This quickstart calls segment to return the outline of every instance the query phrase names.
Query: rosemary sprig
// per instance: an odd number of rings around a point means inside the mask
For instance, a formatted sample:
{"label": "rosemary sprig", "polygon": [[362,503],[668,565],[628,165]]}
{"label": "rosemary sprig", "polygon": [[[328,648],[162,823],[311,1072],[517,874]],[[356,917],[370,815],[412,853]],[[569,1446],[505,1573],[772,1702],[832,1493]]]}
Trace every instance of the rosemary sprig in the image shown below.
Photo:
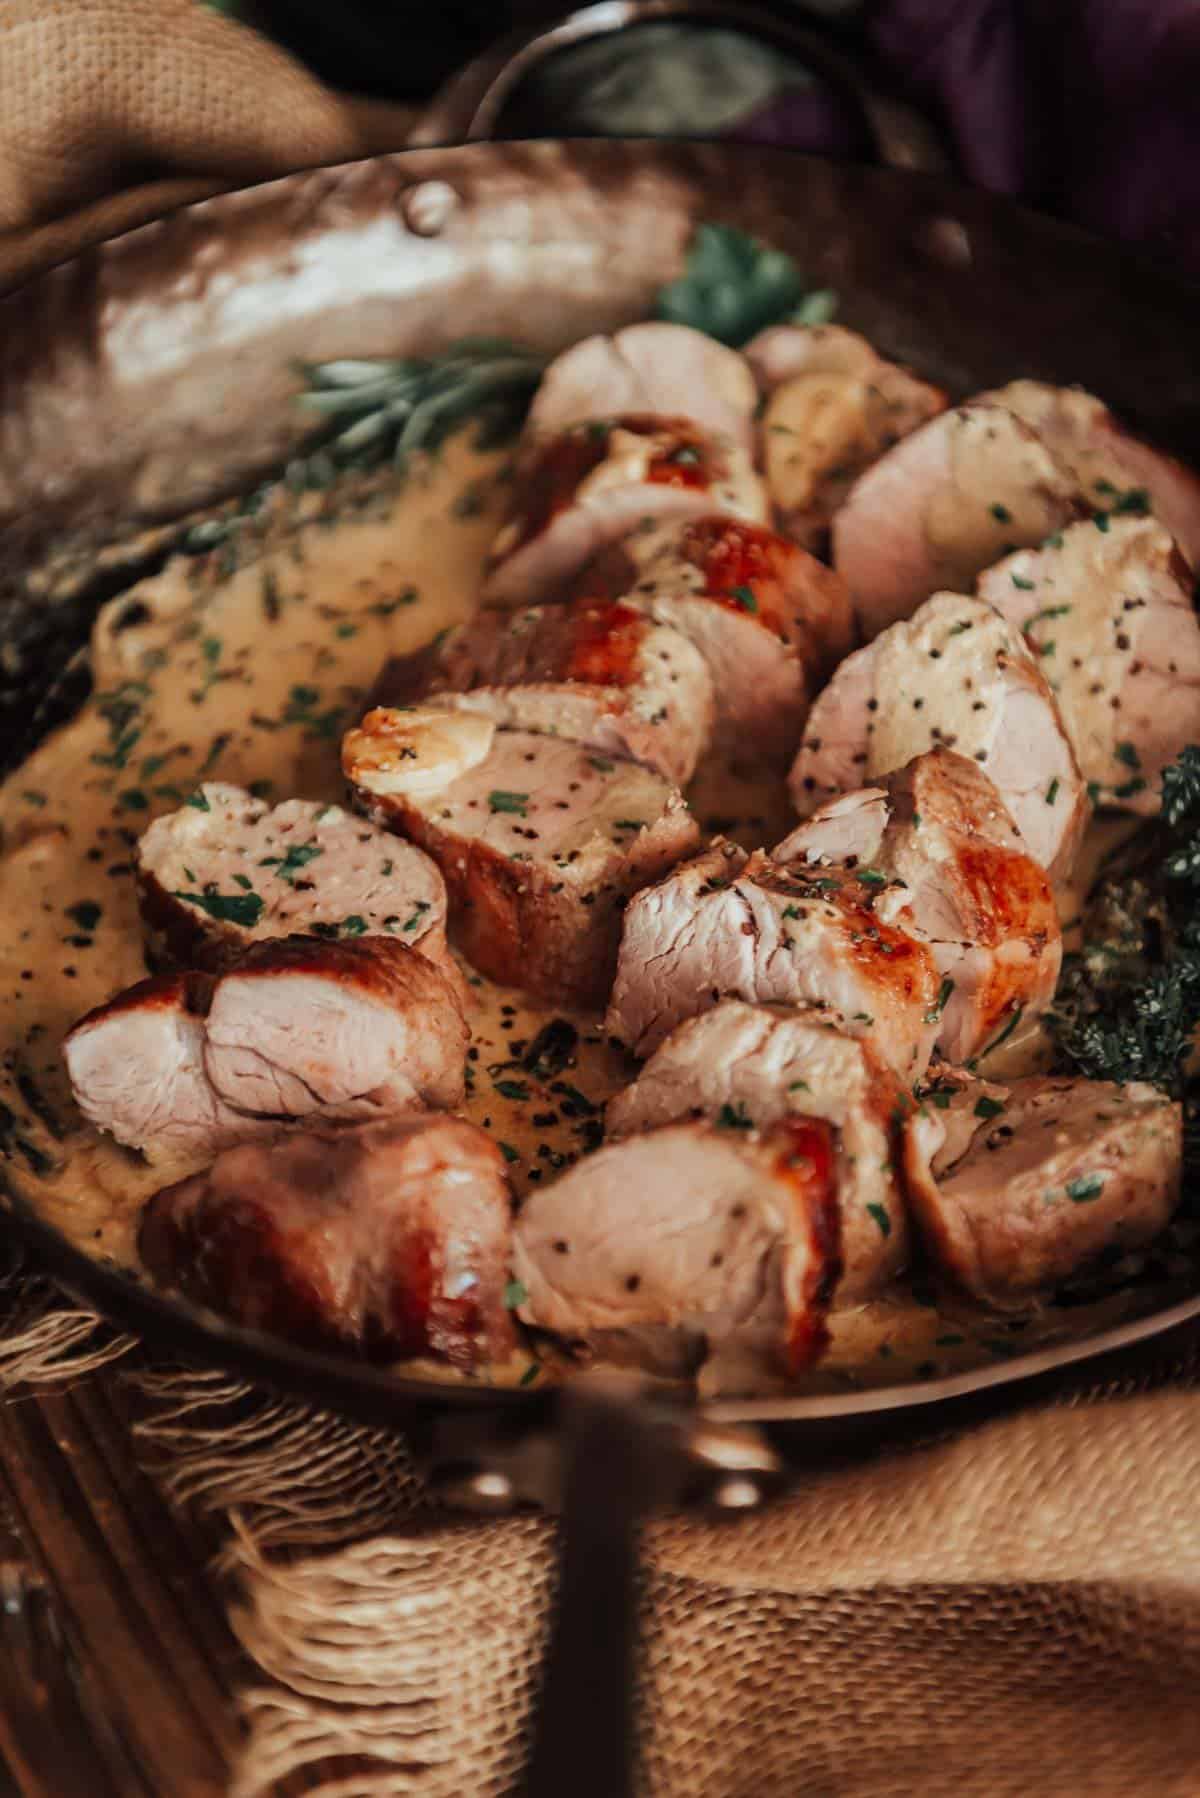
{"label": "rosemary sprig", "polygon": [[452,430],[476,418],[488,443],[495,444],[519,429],[545,365],[544,357],[500,339],[472,338],[459,341],[437,357],[366,360],[345,359],[301,366],[307,386],[297,403],[328,418],[331,429],[321,437],[321,449],[342,467],[373,468],[389,460],[402,471],[414,453],[435,451]]}

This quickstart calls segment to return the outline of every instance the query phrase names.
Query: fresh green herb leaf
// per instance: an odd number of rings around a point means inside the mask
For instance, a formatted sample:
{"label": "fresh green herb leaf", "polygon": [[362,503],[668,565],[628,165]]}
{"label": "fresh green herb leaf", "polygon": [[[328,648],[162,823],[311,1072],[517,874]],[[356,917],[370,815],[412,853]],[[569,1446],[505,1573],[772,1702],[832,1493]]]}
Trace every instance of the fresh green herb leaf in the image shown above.
{"label": "fresh green herb leaf", "polygon": [[197,789],[187,797],[184,803],[191,808],[206,812],[211,812],[211,805],[206,795],[202,789]]}
{"label": "fresh green herb leaf", "polygon": [[179,891],[174,892],[174,896],[202,910],[215,921],[228,922],[247,928],[252,928],[259,922],[264,906],[262,898],[256,894],[224,895],[217,893]]}
{"label": "fresh green herb leaf", "polygon": [[861,867],[856,872],[860,881],[870,885],[886,885],[889,877],[883,872],[872,867]]}
{"label": "fresh green herb leaf", "polygon": [[1105,1185],[1105,1176],[1098,1174],[1079,1176],[1065,1183],[1065,1190],[1069,1198],[1076,1203],[1089,1202],[1099,1197]]}
{"label": "fresh green herb leaf", "polygon": [[1005,1103],[985,1095],[978,1099],[974,1108],[974,1115],[986,1121],[1002,1114],[1006,1108]]}
{"label": "fresh green herb leaf", "polygon": [[233,881],[245,891],[254,891],[253,886],[248,877],[241,873],[233,874]]}
{"label": "fresh green herb leaf", "polygon": [[488,796],[489,807],[492,812],[512,814],[524,818],[529,800],[529,793],[497,789],[491,791]]}
{"label": "fresh green herb leaf", "polygon": [[1044,796],[1045,804],[1052,806],[1055,804],[1060,788],[1060,781],[1057,776],[1052,779],[1047,788]]}
{"label": "fresh green herb leaf", "polygon": [[520,1281],[513,1279],[506,1284],[503,1294],[503,1303],[506,1309],[516,1309],[527,1302],[529,1295],[527,1289]]}
{"label": "fresh green herb leaf", "polygon": [[283,857],[274,856],[263,858],[259,865],[263,867],[273,867],[276,871],[276,876],[290,885],[295,886],[295,875],[299,870],[324,853],[323,847],[313,842],[305,844],[293,844],[288,846]]}
{"label": "fresh green herb leaf", "polygon": [[931,1024],[937,1022],[942,1015],[949,1000],[955,989],[955,982],[951,977],[947,976],[942,980],[938,995],[933,1005],[924,1015],[924,1022]]}
{"label": "fresh green herb leaf", "polygon": [[757,600],[751,588],[745,584],[732,587],[728,591],[728,597],[732,598],[745,611],[755,615],[758,611]]}
{"label": "fresh green herb leaf", "polygon": [[505,1160],[511,1164],[517,1162],[520,1158],[519,1152],[510,1144],[506,1141],[497,1139],[497,1145]]}
{"label": "fresh green herb leaf", "polygon": [[727,1102],[722,1105],[716,1116],[715,1122],[718,1127],[729,1129],[746,1130],[754,1129],[753,1121],[746,1112],[743,1102],[739,1101],[735,1105]]}
{"label": "fresh green herb leaf", "polygon": [[516,1102],[527,1101],[531,1093],[528,1085],[525,1081],[510,1079],[496,1079],[494,1083],[495,1090],[503,1097]]}
{"label": "fresh green herb leaf", "polygon": [[1035,582],[1013,572],[1011,579],[1013,587],[1022,591],[1033,591],[1035,588]]}
{"label": "fresh green herb leaf", "polygon": [[879,1228],[884,1238],[890,1237],[892,1230],[892,1222],[891,1217],[885,1206],[876,1202],[868,1202],[865,1208]]}
{"label": "fresh green herb leaf", "polygon": [[[801,273],[788,256],[765,246],[740,231],[724,225],[701,224],[693,235],[683,276],[660,292],[654,316],[699,330],[733,347],[740,347],[763,328],[793,316],[806,298]],[[808,302],[817,303],[817,295],[808,294]],[[820,307],[828,306],[828,299],[822,296]]]}

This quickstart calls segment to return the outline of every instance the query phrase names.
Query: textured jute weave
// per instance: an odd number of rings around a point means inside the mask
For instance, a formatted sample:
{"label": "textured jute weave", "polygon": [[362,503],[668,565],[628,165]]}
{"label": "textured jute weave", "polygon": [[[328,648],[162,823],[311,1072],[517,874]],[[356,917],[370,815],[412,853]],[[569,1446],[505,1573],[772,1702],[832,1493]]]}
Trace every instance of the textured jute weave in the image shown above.
{"label": "textured jute weave", "polygon": [[[1200,1793],[1200,1401],[1193,1359],[1180,1360],[1147,1389],[1101,1391],[849,1470],[817,1472],[770,1511],[723,1523],[666,1517],[646,1529],[641,1593],[640,1780],[653,1798],[1017,1798],[1133,1798]],[[172,1502],[205,1510],[220,1526],[231,1624],[259,1674],[240,1693],[247,1734],[232,1786],[235,1798],[256,1798],[305,1768],[325,1798],[500,1798],[519,1780],[552,1597],[554,1527],[536,1516],[466,1525],[434,1510],[401,1441],[199,1371],[149,1366],[137,1346],[36,1279],[8,1294],[0,1370],[9,1393],[89,1378],[114,1359],[146,1401],[137,1447]],[[401,145],[406,116],[332,95],[263,40],[187,0],[0,0],[0,287],[103,236],[241,179]]]}
{"label": "textured jute weave", "polygon": [[[898,1798],[909,1793],[1119,1798],[1200,1792],[1200,1402],[1194,1354],[1141,1379],[1125,1396],[1079,1390],[1068,1401],[842,1471],[815,1471],[774,1508],[736,1520],[659,1517],[644,1530],[641,1596],[640,1789],[661,1798]],[[520,1780],[554,1589],[555,1526],[534,1516],[466,1524],[432,1507],[399,1437],[331,1417],[205,1371],[149,1366],[136,1346],[37,1281],[23,1289],[0,1347],[0,1380],[9,1391],[80,1377],[115,1358],[147,1402],[137,1450],[173,1503],[200,1508],[219,1524],[230,1624],[260,1676],[239,1694],[247,1734],[230,1789],[238,1798],[266,1798],[284,1777],[311,1769],[323,1798],[509,1794]],[[331,1757],[355,1756],[355,1773],[320,1774]]]}

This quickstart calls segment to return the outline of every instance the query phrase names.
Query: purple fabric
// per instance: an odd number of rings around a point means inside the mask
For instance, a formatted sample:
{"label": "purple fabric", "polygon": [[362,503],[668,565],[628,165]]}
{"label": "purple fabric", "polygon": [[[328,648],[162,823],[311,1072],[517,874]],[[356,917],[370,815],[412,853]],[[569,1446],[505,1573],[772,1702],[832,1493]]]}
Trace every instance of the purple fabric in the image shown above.
{"label": "purple fabric", "polygon": [[[873,0],[861,28],[894,89],[937,121],[968,179],[1139,247],[1144,252],[1200,279],[1200,0]],[[729,135],[846,154],[846,129],[832,124],[814,141],[819,116],[810,94],[783,94]]]}

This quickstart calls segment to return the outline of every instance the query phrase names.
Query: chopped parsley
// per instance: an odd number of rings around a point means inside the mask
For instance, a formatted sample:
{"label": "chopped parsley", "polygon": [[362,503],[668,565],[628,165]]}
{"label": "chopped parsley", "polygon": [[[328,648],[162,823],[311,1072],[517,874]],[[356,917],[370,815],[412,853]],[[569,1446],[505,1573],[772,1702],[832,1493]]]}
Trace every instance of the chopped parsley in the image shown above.
{"label": "chopped parsley", "polygon": [[955,982],[949,975],[942,980],[938,995],[933,1005],[924,1015],[924,1022],[931,1024],[935,1023],[940,1019],[955,988]]}
{"label": "chopped parsley", "polygon": [[590,754],[587,759],[592,767],[599,772],[606,773],[614,770],[615,764],[612,760]]}
{"label": "chopped parsley", "polygon": [[520,1281],[513,1279],[506,1284],[503,1294],[503,1303],[506,1309],[515,1309],[527,1302],[529,1296],[526,1288]]}
{"label": "chopped parsley", "polygon": [[870,885],[886,885],[889,877],[883,872],[872,867],[861,867],[857,871],[858,880]]}
{"label": "chopped parsley", "polygon": [[313,842],[305,844],[293,844],[288,846],[283,857],[271,856],[260,860],[259,867],[275,867],[277,876],[288,884],[294,886],[296,873],[310,862],[324,853],[323,847]]}
{"label": "chopped parsley", "polygon": [[892,1220],[885,1206],[877,1202],[870,1202],[866,1205],[866,1209],[879,1228],[884,1238],[890,1237],[892,1230]]}
{"label": "chopped parsley", "polygon": [[497,1139],[497,1145],[506,1162],[511,1164],[517,1162],[520,1158],[519,1152],[510,1144],[506,1141]]}
{"label": "chopped parsley", "polygon": [[1011,511],[1004,505],[1000,503],[992,503],[989,508],[991,516],[998,522],[1006,524],[1011,522],[1012,516]]}
{"label": "chopped parsley", "polygon": [[718,1127],[728,1129],[747,1130],[754,1129],[753,1121],[746,1112],[743,1102],[739,1101],[734,1105],[726,1102],[721,1107],[716,1116],[715,1122]]}
{"label": "chopped parsley", "polygon": [[190,892],[178,890],[172,895],[203,911],[215,921],[232,923],[247,928],[252,928],[258,923],[264,908],[262,897],[253,892],[233,895],[225,895],[215,892]]}
{"label": "chopped parsley", "polygon": [[531,1093],[528,1085],[525,1081],[510,1079],[498,1079],[494,1081],[495,1091],[503,1097],[516,1102],[527,1101]]}
{"label": "chopped parsley", "polygon": [[790,1083],[787,1089],[789,1092],[802,1090],[807,1092],[812,1090],[809,1083],[801,1078]]}
{"label": "chopped parsley", "polygon": [[758,613],[758,605],[757,600],[751,588],[746,585],[737,585],[727,590],[727,596],[736,602],[744,611],[754,614]]}
{"label": "chopped parsley", "polygon": [[1135,769],[1140,768],[1140,759],[1134,744],[1128,741],[1122,741],[1116,745],[1114,752],[1115,758],[1126,766]]}
{"label": "chopped parsley", "polygon": [[417,929],[423,918],[425,913],[431,909],[431,902],[418,901],[412,914],[402,927],[402,934],[411,933]]}
{"label": "chopped parsley", "polygon": [[1078,1177],[1066,1183],[1065,1188],[1068,1197],[1075,1203],[1084,1203],[1092,1201],[1099,1197],[1105,1185],[1105,1177],[1100,1174],[1091,1174]]}
{"label": "chopped parsley", "polygon": [[1014,573],[1011,576],[1011,581],[1014,588],[1023,591],[1034,591],[1036,583],[1030,579]]}
{"label": "chopped parsley", "polygon": [[117,796],[117,805],[119,810],[142,811],[149,809],[149,799],[144,790],[135,787],[122,790]]}
{"label": "chopped parsley", "polygon": [[1051,781],[1045,792],[1044,799],[1046,804],[1052,806],[1055,804],[1060,788],[1060,779],[1056,776]]}
{"label": "chopped parsley", "polygon": [[495,789],[488,794],[488,804],[491,812],[511,814],[524,818],[529,800],[529,793]]}
{"label": "chopped parsley", "polygon": [[1006,1108],[1005,1103],[985,1095],[978,1099],[974,1108],[974,1115],[980,1119],[989,1120],[1002,1114]]}
{"label": "chopped parsley", "polygon": [[792,904],[788,904],[784,909],[782,913],[782,919],[787,920],[798,919],[805,915],[798,907]]}

